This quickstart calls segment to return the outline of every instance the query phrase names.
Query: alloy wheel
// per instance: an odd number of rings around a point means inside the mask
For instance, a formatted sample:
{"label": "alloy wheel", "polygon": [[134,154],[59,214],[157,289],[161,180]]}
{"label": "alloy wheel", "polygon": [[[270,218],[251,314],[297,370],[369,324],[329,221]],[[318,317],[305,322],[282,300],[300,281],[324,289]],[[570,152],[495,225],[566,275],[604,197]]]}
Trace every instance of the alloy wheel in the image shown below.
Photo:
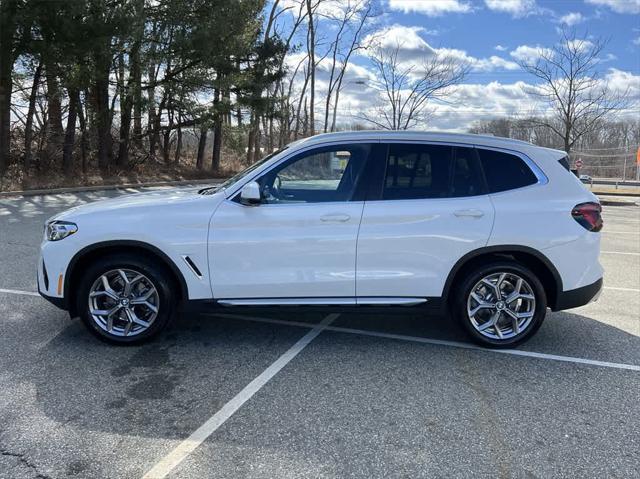
{"label": "alloy wheel", "polygon": [[530,325],[534,317],[536,306],[536,300],[533,290],[527,281],[517,274],[509,272],[497,272],[484,277],[474,285],[467,299],[467,315],[471,324],[481,335],[494,340],[506,340],[522,334]]}
{"label": "alloy wheel", "polygon": [[114,269],[103,274],[96,279],[89,291],[88,305],[91,316],[96,325],[111,335],[125,337],[137,336],[147,330],[158,316],[159,308],[159,294],[153,282],[143,274],[131,269]]}

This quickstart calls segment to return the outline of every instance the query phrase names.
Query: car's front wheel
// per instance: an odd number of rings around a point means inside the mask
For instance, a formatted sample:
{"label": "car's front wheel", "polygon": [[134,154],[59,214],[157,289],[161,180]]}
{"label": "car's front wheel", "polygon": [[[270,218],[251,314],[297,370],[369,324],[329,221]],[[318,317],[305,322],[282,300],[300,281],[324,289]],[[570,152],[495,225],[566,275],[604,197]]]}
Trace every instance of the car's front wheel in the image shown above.
{"label": "car's front wheel", "polygon": [[544,289],[540,281],[533,272],[519,263],[508,261],[500,261],[481,266],[470,272],[463,280],[457,292],[454,312],[461,324],[475,342],[483,346],[503,348],[516,346],[531,337],[540,328],[546,313],[547,302]]}
{"label": "car's front wheel", "polygon": [[99,259],[88,267],[79,283],[77,298],[77,308],[84,323],[90,331],[102,339],[113,343],[124,344],[138,343],[148,339],[160,332],[168,323],[173,313],[175,301],[171,293],[171,281],[167,271],[150,260],[127,255],[115,255]]}

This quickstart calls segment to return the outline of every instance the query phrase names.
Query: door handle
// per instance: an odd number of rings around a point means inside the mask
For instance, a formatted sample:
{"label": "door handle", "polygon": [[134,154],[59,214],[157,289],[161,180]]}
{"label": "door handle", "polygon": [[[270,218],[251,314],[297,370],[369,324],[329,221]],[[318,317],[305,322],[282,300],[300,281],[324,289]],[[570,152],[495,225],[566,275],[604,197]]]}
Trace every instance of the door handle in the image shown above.
{"label": "door handle", "polygon": [[457,217],[468,217],[479,218],[483,216],[484,216],[484,212],[480,210],[476,209],[465,209],[461,210],[458,210],[453,213]]}
{"label": "door handle", "polygon": [[351,216],[346,214],[330,214],[322,216],[321,216],[320,220],[323,222],[346,222],[350,220]]}

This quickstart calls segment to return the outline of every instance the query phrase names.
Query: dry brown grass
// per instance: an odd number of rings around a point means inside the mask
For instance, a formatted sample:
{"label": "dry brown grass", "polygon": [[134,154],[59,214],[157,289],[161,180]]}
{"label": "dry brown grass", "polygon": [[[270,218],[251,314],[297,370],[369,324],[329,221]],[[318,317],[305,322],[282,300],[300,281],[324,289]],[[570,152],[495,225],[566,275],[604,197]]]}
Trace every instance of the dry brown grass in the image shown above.
{"label": "dry brown grass", "polygon": [[166,164],[158,160],[132,161],[128,168],[120,170],[114,168],[109,171],[102,172],[94,166],[84,174],[79,166],[70,176],[64,175],[60,168],[50,168],[46,171],[33,171],[26,175],[20,164],[15,163],[11,164],[6,174],[0,178],[0,191],[22,191],[38,189],[50,189],[66,187],[112,185],[170,181],[225,178],[234,174],[244,168],[243,162],[232,153],[225,150],[221,167],[219,171],[212,171],[209,164],[202,170],[197,170],[195,166],[195,159],[192,155],[182,157],[179,164]]}

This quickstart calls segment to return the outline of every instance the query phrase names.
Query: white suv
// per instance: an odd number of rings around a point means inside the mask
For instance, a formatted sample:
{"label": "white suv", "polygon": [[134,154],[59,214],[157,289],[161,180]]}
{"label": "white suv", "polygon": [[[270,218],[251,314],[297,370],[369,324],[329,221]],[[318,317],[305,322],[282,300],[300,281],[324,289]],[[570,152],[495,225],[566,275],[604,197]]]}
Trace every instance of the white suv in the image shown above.
{"label": "white suv", "polygon": [[371,305],[414,306],[432,312],[449,310],[476,342],[492,347],[511,347],[529,338],[541,325],[547,309],[558,310],[580,306],[596,298],[601,289],[603,270],[599,263],[601,206],[570,171],[565,153],[514,140],[484,136],[413,132],[349,132],[320,135],[293,143],[219,186],[201,189],[181,189],[126,196],[77,207],[51,218],[46,224],[38,270],[38,289],[44,297],[82,319],[91,332],[111,342],[130,343],[150,338],[165,327],[179,304],[187,303],[204,308],[267,305],[352,305],[361,309]]}

